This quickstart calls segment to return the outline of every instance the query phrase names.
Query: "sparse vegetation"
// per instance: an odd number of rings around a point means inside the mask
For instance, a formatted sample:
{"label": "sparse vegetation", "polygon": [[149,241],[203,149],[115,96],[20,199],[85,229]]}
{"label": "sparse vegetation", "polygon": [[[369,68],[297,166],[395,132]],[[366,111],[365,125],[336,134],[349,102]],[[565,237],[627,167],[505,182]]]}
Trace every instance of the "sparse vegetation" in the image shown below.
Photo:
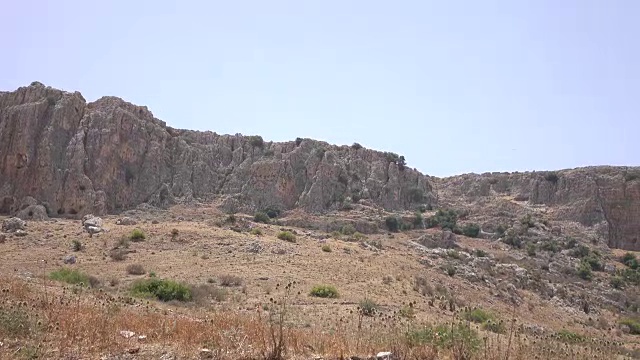
{"label": "sparse vegetation", "polygon": [[545,180],[550,182],[554,183],[554,184],[558,182],[559,178],[558,174],[555,172],[547,172],[549,173],[545,174]]}
{"label": "sparse vegetation", "polygon": [[400,228],[400,221],[397,217],[393,216],[388,216],[390,217],[385,218],[385,224],[387,228],[390,232],[398,232]]}
{"label": "sparse vegetation", "polygon": [[146,272],[143,266],[139,264],[131,264],[126,267],[126,272],[131,275],[144,275]]}
{"label": "sparse vegetation", "polygon": [[142,241],[146,239],[146,236],[144,232],[140,229],[134,229],[130,235],[129,238],[131,241],[136,242]]}
{"label": "sparse vegetation", "polygon": [[326,244],[322,246],[322,251],[324,252],[328,252],[328,253],[332,252],[332,250],[330,246],[331,245]]}
{"label": "sparse vegetation", "polygon": [[318,285],[313,287],[310,293],[311,296],[323,298],[338,298],[339,294],[337,290],[334,286],[328,285]]}
{"label": "sparse vegetation", "polygon": [[426,228],[432,228],[438,226],[443,229],[447,229],[453,231],[458,229],[457,224],[458,214],[455,210],[451,209],[447,209],[445,210],[439,209],[436,214],[426,219]]}
{"label": "sparse vegetation", "polygon": [[578,276],[583,279],[586,280],[591,280],[593,276],[592,272],[592,268],[590,264],[586,262],[582,261],[581,261],[578,267],[577,272]]}
{"label": "sparse vegetation", "polygon": [[230,287],[235,287],[240,286],[244,283],[241,277],[234,275],[226,274],[219,277],[219,283],[221,286]]}
{"label": "sparse vegetation", "polygon": [[346,224],[341,228],[340,233],[347,236],[352,235],[356,233],[356,230],[354,226],[350,224]]}
{"label": "sparse vegetation", "polygon": [[82,251],[83,247],[83,245],[79,240],[75,239],[72,242],[72,247],[73,251],[77,252]]}
{"label": "sparse vegetation", "polygon": [[292,232],[288,231],[283,231],[277,234],[278,239],[293,243],[297,242],[296,241],[296,237]]}
{"label": "sparse vegetation", "polygon": [[369,298],[365,298],[359,302],[359,304],[358,308],[361,314],[365,316],[373,316],[376,312],[378,309],[379,305],[375,302]]}
{"label": "sparse vegetation", "polygon": [[256,227],[256,228],[251,229],[250,234],[253,235],[258,236],[262,236],[263,234],[262,230],[261,229]]}
{"label": "sparse vegetation", "polygon": [[625,265],[632,269],[638,269],[639,265],[639,263],[636,257],[633,253],[628,252],[621,258],[621,262]]}
{"label": "sparse vegetation", "polygon": [[117,249],[112,249],[109,253],[111,259],[115,261],[122,261],[126,260],[128,252],[124,249],[116,248]]}
{"label": "sparse vegetation", "polygon": [[629,327],[630,331],[631,334],[638,335],[640,334],[640,323],[637,319],[627,318],[623,318],[620,322],[621,325],[625,325]]}
{"label": "sparse vegetation", "polygon": [[130,290],[133,296],[145,298],[155,298],[161,301],[169,301],[173,300],[182,301],[190,301],[192,297],[191,289],[185,285],[171,280],[155,278],[148,278],[146,279],[140,279],[133,283]]}
{"label": "sparse vegetation", "polygon": [[269,224],[271,221],[271,219],[266,213],[262,212],[257,212],[254,216],[254,220],[255,222]]}
{"label": "sparse vegetation", "polygon": [[100,282],[96,277],[86,274],[78,270],[64,267],[53,271],[49,274],[49,278],[52,280],[63,282],[74,285],[78,285],[90,287],[97,287]]}
{"label": "sparse vegetation", "polygon": [[481,230],[479,225],[474,223],[469,223],[471,224],[467,224],[462,227],[462,234],[468,237],[475,238],[479,236]]}
{"label": "sparse vegetation", "polygon": [[264,141],[262,137],[260,136],[255,135],[253,136],[248,136],[247,138],[249,142],[249,144],[253,147],[259,148],[263,148],[264,146]]}

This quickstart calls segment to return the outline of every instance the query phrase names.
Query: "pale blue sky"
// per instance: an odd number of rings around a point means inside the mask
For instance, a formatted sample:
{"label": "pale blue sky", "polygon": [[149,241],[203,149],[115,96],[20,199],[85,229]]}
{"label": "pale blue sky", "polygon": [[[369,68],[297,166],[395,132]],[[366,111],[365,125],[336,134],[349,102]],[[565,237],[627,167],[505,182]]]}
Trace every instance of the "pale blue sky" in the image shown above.
{"label": "pale blue sky", "polygon": [[301,137],[311,137],[338,144],[358,142],[365,146],[405,155],[408,165],[431,175],[442,176],[468,172],[541,170],[603,164],[640,166],[640,1],[632,0],[376,1],[131,1],[4,1],[0,9],[0,31],[3,35],[0,60],[0,90],[12,90],[36,80],[60,89],[81,91],[89,101],[111,94],[150,108],[156,116],[174,127],[230,133],[261,134],[266,140],[285,141]]}

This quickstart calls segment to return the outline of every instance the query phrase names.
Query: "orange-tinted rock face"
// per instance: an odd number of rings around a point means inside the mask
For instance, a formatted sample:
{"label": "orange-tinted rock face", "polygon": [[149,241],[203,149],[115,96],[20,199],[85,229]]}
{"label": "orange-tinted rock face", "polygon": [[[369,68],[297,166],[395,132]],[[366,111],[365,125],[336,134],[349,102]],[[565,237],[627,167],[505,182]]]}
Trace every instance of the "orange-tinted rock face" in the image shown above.
{"label": "orange-tinted rock face", "polygon": [[383,153],[370,150],[335,146],[308,139],[283,143],[261,142],[251,137],[172,129],[154,117],[146,107],[137,106],[114,97],[105,97],[88,104],[79,93],[69,93],[34,83],[15,91],[0,93],[0,212],[9,213],[17,211],[22,197],[32,196],[44,205],[51,216],[60,215],[78,217],[88,213],[100,214],[134,207],[145,202],[164,207],[176,200],[206,199],[218,195],[227,195],[226,207],[249,210],[271,206],[286,209],[301,207],[311,211],[339,208],[348,197],[368,198],[374,203],[389,209],[398,209],[415,206],[415,191],[425,196],[419,202],[432,201],[431,186],[426,176],[397,164]]}

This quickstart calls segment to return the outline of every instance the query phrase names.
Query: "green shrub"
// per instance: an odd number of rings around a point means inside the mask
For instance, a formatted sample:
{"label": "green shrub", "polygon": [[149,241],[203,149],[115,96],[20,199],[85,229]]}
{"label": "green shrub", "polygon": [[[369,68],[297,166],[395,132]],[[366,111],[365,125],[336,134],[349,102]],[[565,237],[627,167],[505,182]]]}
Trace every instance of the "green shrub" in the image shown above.
{"label": "green shrub", "polygon": [[589,255],[590,251],[589,247],[585,245],[581,244],[580,244],[571,252],[572,256],[579,258],[583,258]]}
{"label": "green shrub", "polygon": [[385,219],[385,224],[387,228],[390,232],[398,232],[398,231],[400,227],[400,222],[398,218],[394,216],[390,216]]}
{"label": "green shrub", "polygon": [[540,248],[541,250],[550,252],[555,253],[559,252],[560,251],[560,247],[557,241],[553,240],[546,240],[541,243]]}
{"label": "green shrub", "polygon": [[456,347],[456,359],[469,359],[473,358],[475,353],[480,349],[481,342],[477,332],[463,323],[459,323],[455,325],[451,324],[441,324],[434,328],[429,326],[416,330],[409,330],[406,334],[407,343],[410,347],[414,347],[428,345],[433,345],[438,348],[449,349]]}
{"label": "green shrub", "polygon": [[451,264],[448,264],[444,266],[444,270],[448,276],[452,277],[456,274],[457,270],[455,266]]}
{"label": "green shrub", "polygon": [[270,223],[270,218],[266,213],[262,212],[257,212],[254,216],[254,221],[259,223],[263,223],[267,224]]}
{"label": "green shrub", "polygon": [[504,324],[502,321],[488,320],[482,324],[483,329],[493,332],[493,333],[502,334],[506,333],[506,329]]}
{"label": "green shrub", "polygon": [[82,250],[83,249],[83,245],[82,244],[79,240],[75,239],[72,242],[72,247],[73,251],[77,252]]}
{"label": "green shrub", "polygon": [[443,229],[448,229],[452,231],[457,230],[457,224],[458,214],[455,210],[451,209],[444,210],[440,209],[436,213],[436,214],[430,217],[426,221],[426,227],[431,228],[439,226]]}
{"label": "green shrub", "polygon": [[344,235],[352,235],[357,232],[354,226],[350,224],[346,224],[341,228],[340,233]]}
{"label": "green shrub", "polygon": [[467,224],[462,227],[462,234],[468,237],[475,238],[479,236],[480,232],[480,227],[478,224],[472,223],[471,224]]}
{"label": "green shrub", "polygon": [[506,225],[500,224],[496,227],[496,234],[499,236],[497,237],[502,237],[508,229]]}
{"label": "green shrub", "polygon": [[616,277],[611,278],[610,283],[611,286],[616,289],[623,289],[625,284],[625,283],[623,278],[619,276],[614,276]]}
{"label": "green shrub", "polygon": [[556,333],[556,337],[561,341],[567,343],[578,343],[583,342],[586,340],[584,336],[570,331],[565,329],[563,329]]}
{"label": "green shrub", "polygon": [[25,337],[33,333],[34,325],[28,312],[23,309],[11,306],[6,308],[0,307],[0,335],[9,335],[13,337]]}
{"label": "green shrub", "polygon": [[414,203],[420,203],[424,201],[425,199],[425,194],[424,190],[418,187],[414,187],[409,189],[408,194],[410,200]]}
{"label": "green shrub", "polygon": [[501,241],[505,243],[506,244],[518,249],[522,248],[523,243],[521,238],[515,235],[510,234],[503,237]]}
{"label": "green shrub", "polygon": [[532,214],[527,214],[520,219],[521,224],[522,224],[528,227],[526,228],[531,228],[535,227],[535,222],[531,215]]}
{"label": "green shrub", "polygon": [[621,262],[632,269],[636,270],[639,266],[638,260],[634,254],[628,252],[622,257]]}
{"label": "green shrub", "polygon": [[264,141],[262,137],[260,136],[249,136],[247,137],[251,146],[254,147],[262,148],[264,145]]}
{"label": "green shrub", "polygon": [[593,271],[601,271],[605,268],[601,260],[600,256],[599,256],[594,253],[592,253],[582,259],[582,261],[588,263]]}
{"label": "green shrub", "polygon": [[145,234],[142,230],[138,229],[134,229],[131,234],[130,233],[129,239],[134,242],[142,241],[146,239],[146,235]]}
{"label": "green shrub", "polygon": [[253,235],[259,236],[263,235],[263,233],[261,229],[259,228],[253,228],[252,230],[251,228],[250,234]]}
{"label": "green shrub", "polygon": [[161,279],[153,277],[154,278],[142,279],[137,281],[132,284],[130,291],[133,296],[147,298],[155,298],[161,301],[169,301],[173,300],[184,301],[190,301],[192,297],[191,289],[185,285],[171,280]]}
{"label": "green shrub", "polygon": [[559,177],[557,173],[553,172],[550,172],[545,175],[545,180],[546,180],[555,184],[559,179]]}
{"label": "green shrub", "polygon": [[421,212],[416,212],[413,222],[414,227],[419,228],[423,226],[424,217]]}
{"label": "green shrub", "polygon": [[297,242],[296,241],[296,236],[292,233],[288,231],[283,231],[277,234],[278,239],[293,243]]}
{"label": "green shrub", "polygon": [[92,276],[86,274],[78,270],[63,267],[50,273],[48,277],[52,280],[64,282],[69,284],[86,286],[89,287],[97,287],[99,284],[99,280]]}
{"label": "green shrub", "polygon": [[526,248],[527,252],[527,255],[531,257],[535,257],[536,255],[536,248],[535,244],[529,243]]}
{"label": "green shrub", "polygon": [[592,272],[592,268],[590,264],[588,262],[582,261],[581,261],[578,267],[577,272],[578,276],[583,279],[586,280],[591,280],[593,276]]}
{"label": "green shrub", "polygon": [[279,217],[281,213],[281,210],[275,207],[272,207],[270,206],[265,209],[264,208],[264,212],[269,218],[273,219]]}
{"label": "green shrub", "polygon": [[322,251],[325,252],[332,252],[332,250],[330,246],[331,245],[326,244],[322,246]]}
{"label": "green shrub", "polygon": [[633,319],[629,318],[625,318],[620,321],[620,324],[625,325],[627,325],[630,329],[630,333],[636,335],[640,334],[640,321]]}
{"label": "green shrub", "polygon": [[469,310],[463,313],[463,317],[465,320],[477,323],[483,323],[487,321],[488,320],[492,320],[495,318],[494,315],[480,308],[476,308],[478,309]]}
{"label": "green shrub", "polygon": [[476,249],[475,252],[474,251],[476,257],[487,257],[488,255],[489,254],[485,251],[481,249]]}
{"label": "green shrub", "polygon": [[361,314],[365,315],[366,316],[373,316],[378,309],[379,305],[372,300],[368,298],[365,298],[359,302],[359,306],[358,308]]}
{"label": "green shrub", "polygon": [[313,287],[310,293],[311,296],[323,298],[338,298],[339,296],[337,289],[333,286],[329,285],[318,285]]}
{"label": "green shrub", "polygon": [[349,240],[352,241],[361,241],[366,240],[367,237],[363,234],[359,232],[356,231],[354,234],[349,237]]}

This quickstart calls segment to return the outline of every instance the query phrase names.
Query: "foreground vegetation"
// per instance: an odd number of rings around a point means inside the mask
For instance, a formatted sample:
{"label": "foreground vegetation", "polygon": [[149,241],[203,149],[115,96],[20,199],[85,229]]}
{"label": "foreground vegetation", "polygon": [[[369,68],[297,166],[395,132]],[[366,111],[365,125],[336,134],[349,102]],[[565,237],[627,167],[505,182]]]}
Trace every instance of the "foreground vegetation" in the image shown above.
{"label": "foreground vegetation", "polygon": [[[310,358],[313,353],[331,359],[354,355],[362,356],[383,351],[392,351],[398,359],[611,359],[613,355],[624,351],[620,343],[591,339],[569,332],[541,337],[526,334],[512,321],[507,322],[503,332],[484,332],[479,325],[495,320],[494,315],[478,309],[451,312],[451,321],[439,324],[419,324],[404,316],[363,316],[363,311],[352,311],[334,321],[332,332],[317,331],[314,326],[300,327],[290,322],[295,312],[291,306],[300,292],[293,283],[275,290],[272,300],[250,312],[229,311],[206,313],[199,317],[164,311],[161,303],[114,296],[105,291],[79,287],[80,291],[64,291],[58,286],[41,279],[31,284],[14,277],[1,278],[0,338],[4,339],[0,352],[0,358],[60,359],[77,358],[90,358],[141,351],[156,359],[164,351],[178,356],[197,357],[202,348],[209,348],[217,359],[285,359]],[[187,288],[177,283],[153,278],[136,281],[131,290],[141,294],[152,294],[158,298],[188,298]],[[122,335],[122,330],[144,336],[145,341],[134,341]]]}

